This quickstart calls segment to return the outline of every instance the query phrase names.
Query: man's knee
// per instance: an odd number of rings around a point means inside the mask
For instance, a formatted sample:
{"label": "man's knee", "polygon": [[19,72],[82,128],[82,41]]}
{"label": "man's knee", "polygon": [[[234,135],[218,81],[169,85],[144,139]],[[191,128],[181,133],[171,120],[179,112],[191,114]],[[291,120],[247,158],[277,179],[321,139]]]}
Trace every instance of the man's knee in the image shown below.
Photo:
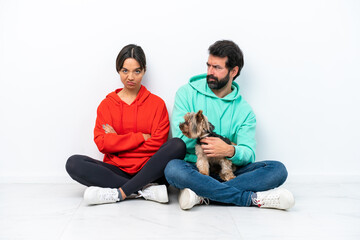
{"label": "man's knee", "polygon": [[276,173],[277,174],[273,175],[278,177],[277,182],[278,180],[279,184],[283,184],[286,180],[288,176],[288,172],[284,164],[278,161],[272,161],[273,168],[275,169]]}
{"label": "man's knee", "polygon": [[164,173],[166,177],[170,177],[174,175],[175,173],[176,175],[176,167],[177,163],[176,162],[180,160],[175,159],[173,160],[171,160],[167,165],[165,168]]}
{"label": "man's knee", "polygon": [[171,184],[172,181],[173,183],[173,180],[177,179],[182,176],[181,171],[182,167],[181,167],[184,161],[185,160],[174,159],[169,162],[165,168],[164,173],[165,176],[168,182]]}

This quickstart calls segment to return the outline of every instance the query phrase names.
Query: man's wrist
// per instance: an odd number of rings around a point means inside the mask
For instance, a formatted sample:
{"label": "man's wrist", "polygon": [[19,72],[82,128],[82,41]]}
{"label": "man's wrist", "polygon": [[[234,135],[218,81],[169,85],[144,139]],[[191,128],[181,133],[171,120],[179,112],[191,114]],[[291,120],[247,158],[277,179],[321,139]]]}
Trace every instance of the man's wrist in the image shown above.
{"label": "man's wrist", "polygon": [[235,154],[235,147],[233,145],[229,145],[229,150],[228,151],[227,158],[232,158]]}

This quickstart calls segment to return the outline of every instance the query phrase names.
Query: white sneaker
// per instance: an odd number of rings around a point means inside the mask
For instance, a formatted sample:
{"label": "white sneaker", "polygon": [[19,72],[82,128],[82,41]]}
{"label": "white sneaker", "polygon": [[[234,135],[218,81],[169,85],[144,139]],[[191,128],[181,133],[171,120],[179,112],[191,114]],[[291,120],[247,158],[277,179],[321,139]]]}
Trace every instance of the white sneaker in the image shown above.
{"label": "white sneaker", "polygon": [[110,203],[114,203],[120,200],[118,196],[118,192],[117,189],[113,188],[104,188],[91,186],[86,189],[84,193],[84,199],[86,203],[91,204],[99,204]]}
{"label": "white sneaker", "polygon": [[206,198],[200,197],[194,192],[190,189],[188,188],[184,188],[186,189],[181,189],[179,195],[179,199],[178,197],[180,208],[184,210],[191,209],[193,206],[205,203],[207,205],[209,204],[209,200]]}
{"label": "white sneaker", "polygon": [[138,191],[139,194],[138,197],[142,197],[146,199],[146,200],[150,200],[155,201],[161,203],[166,203],[169,201],[168,198],[167,188],[165,185],[149,184],[142,188],[144,189]]}
{"label": "white sneaker", "polygon": [[288,209],[294,206],[295,202],[293,195],[289,190],[282,188],[279,188],[270,190],[266,191],[260,192],[255,193],[257,194],[256,202],[259,207],[264,208],[268,208],[285,209],[283,210]]}

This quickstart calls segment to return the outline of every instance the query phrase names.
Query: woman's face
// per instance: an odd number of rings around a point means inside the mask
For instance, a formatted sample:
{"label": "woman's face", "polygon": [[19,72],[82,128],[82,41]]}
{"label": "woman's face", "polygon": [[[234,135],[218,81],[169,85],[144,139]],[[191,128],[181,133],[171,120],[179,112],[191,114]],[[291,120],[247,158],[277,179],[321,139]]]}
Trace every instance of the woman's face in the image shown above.
{"label": "woman's face", "polygon": [[141,69],[139,64],[135,59],[131,58],[127,58],[124,62],[123,66],[120,70],[119,72],[122,83],[124,84],[124,88],[130,90],[134,91],[138,91],[140,89],[143,76],[145,73],[144,69]]}

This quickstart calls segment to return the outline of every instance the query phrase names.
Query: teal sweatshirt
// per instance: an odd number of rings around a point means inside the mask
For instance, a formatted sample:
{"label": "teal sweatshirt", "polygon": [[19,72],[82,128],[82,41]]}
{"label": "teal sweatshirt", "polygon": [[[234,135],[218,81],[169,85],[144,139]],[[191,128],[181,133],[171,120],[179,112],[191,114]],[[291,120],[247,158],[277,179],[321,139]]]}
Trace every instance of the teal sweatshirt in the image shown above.
{"label": "teal sweatshirt", "polygon": [[185,143],[187,147],[187,153],[184,160],[190,162],[196,162],[197,158],[195,154],[195,148],[196,140],[190,139],[183,135],[179,128],[179,124],[184,121],[184,115],[188,112],[196,112],[202,109],[205,116],[206,115],[211,123],[215,126],[215,132],[225,137],[229,138],[231,142],[236,143],[234,156],[230,159],[235,165],[242,166],[255,161],[255,156],[256,142],[255,138],[256,118],[250,106],[240,95],[239,86],[236,82],[232,82],[232,92],[226,96],[222,98],[217,97],[208,86],[206,80],[206,74],[202,74],[191,78],[188,84],[184,85],[177,91],[171,120],[171,126],[172,136],[181,138]]}

